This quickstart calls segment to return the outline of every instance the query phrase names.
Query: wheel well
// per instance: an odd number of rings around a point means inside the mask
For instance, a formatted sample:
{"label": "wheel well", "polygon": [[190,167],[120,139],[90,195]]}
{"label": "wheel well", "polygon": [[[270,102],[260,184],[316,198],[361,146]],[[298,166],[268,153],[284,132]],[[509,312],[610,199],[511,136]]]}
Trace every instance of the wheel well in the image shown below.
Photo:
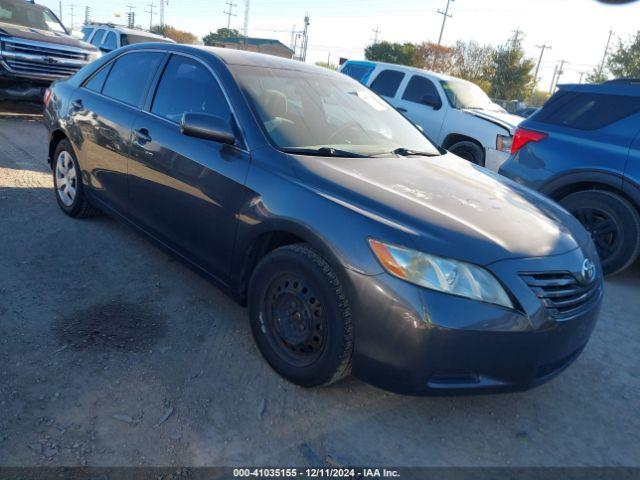
{"label": "wheel well", "polygon": [[270,231],[262,234],[254,240],[249,250],[241,276],[240,295],[242,304],[246,303],[246,299],[248,286],[253,271],[262,258],[263,258],[275,249],[288,245],[300,243],[305,243],[304,239],[294,234],[284,231]]}
{"label": "wheel well", "polygon": [[49,145],[48,162],[51,167],[53,161],[53,157],[56,149],[58,145],[63,139],[67,139],[65,133],[60,130],[55,130],[51,136],[51,139]]}
{"label": "wheel well", "polygon": [[556,201],[559,201],[571,194],[588,190],[602,190],[617,194],[624,198],[640,212],[640,205],[636,202],[630,196],[620,189],[605,183],[595,182],[578,182],[576,183],[572,183],[559,188],[548,194],[549,197]]}
{"label": "wheel well", "polygon": [[477,140],[471,137],[461,134],[449,134],[443,142],[442,147],[448,149],[453,145],[459,142],[464,141],[469,141],[474,143],[481,147],[484,152],[484,148],[481,143]]}

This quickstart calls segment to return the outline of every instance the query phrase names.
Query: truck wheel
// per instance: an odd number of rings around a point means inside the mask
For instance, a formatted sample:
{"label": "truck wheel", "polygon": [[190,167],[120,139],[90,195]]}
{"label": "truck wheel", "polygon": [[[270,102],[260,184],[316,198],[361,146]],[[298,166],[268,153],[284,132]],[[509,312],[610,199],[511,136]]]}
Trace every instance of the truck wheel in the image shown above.
{"label": "truck wheel", "polygon": [[252,275],[249,287],[249,306],[250,320],[253,336],[263,356],[275,371],[288,380],[303,387],[328,385],[350,374],[353,345],[353,329],[349,306],[338,277],[326,261],[312,248],[304,244],[297,244],[278,248],[261,260]]}
{"label": "truck wheel", "polygon": [[448,150],[452,153],[479,166],[484,166],[485,162],[485,156],[483,148],[479,145],[471,141],[461,141],[451,146]]}
{"label": "truck wheel", "polygon": [[93,216],[99,213],[99,210],[89,204],[85,194],[79,165],[74,151],[69,141],[65,139],[60,141],[55,150],[53,165],[53,180],[56,199],[59,206],[64,213],[75,218],[83,218]]}
{"label": "truck wheel", "polygon": [[578,219],[591,235],[600,257],[604,273],[610,275],[617,273],[625,269],[635,261],[640,253],[640,216],[637,210],[625,199],[619,195],[608,191],[600,190],[589,190],[571,194],[558,202]]}

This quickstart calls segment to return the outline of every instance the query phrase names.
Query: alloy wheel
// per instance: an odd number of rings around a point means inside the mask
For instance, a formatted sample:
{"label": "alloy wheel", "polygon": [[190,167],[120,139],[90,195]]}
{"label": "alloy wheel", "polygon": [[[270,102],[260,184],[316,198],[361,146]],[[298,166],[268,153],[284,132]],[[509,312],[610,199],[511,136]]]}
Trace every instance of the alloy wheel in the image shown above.
{"label": "alloy wheel", "polygon": [[619,233],[619,227],[615,220],[606,212],[598,209],[590,208],[582,208],[573,212],[574,215],[591,235],[601,260],[604,260],[611,256],[620,246],[621,239]]}

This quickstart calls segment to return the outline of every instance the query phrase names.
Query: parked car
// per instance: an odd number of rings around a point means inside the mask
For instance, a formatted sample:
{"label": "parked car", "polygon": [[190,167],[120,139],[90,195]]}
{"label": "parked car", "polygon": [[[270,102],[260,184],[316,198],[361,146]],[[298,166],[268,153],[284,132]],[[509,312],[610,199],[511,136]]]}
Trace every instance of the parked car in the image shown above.
{"label": "parked car", "polygon": [[524,118],[527,118],[534,114],[539,108],[540,107],[526,107],[516,111],[516,115],[520,116]]}
{"label": "parked car", "polygon": [[326,385],[351,373],[373,384],[402,393],[482,392],[526,389],[549,379],[573,362],[587,342],[599,312],[603,286],[597,254],[589,235],[571,215],[546,198],[434,146],[417,128],[371,91],[346,76],[299,62],[243,51],[179,45],[140,44],[117,50],[52,88],[44,114],[56,199],[63,212],[79,219],[100,210],[132,226],[219,285],[248,307],[254,337],[267,362],[284,377],[302,386]]}
{"label": "parked car", "polygon": [[628,80],[610,82],[598,85],[562,85],[557,93],[538,112],[521,124],[513,142],[511,158],[501,168],[500,173],[520,183],[540,191],[557,201],[578,218],[591,234],[599,253],[605,273],[612,274],[622,271],[637,260],[640,250],[640,83]]}
{"label": "parked car", "polygon": [[502,163],[508,158],[513,134],[517,125],[524,119],[511,114],[495,103],[474,83],[454,77],[405,66],[375,62],[349,60],[339,67],[339,71],[359,81],[384,98],[414,123],[422,128],[427,135],[434,143],[471,162],[497,171]]}
{"label": "parked car", "polygon": [[41,101],[45,90],[52,81],[70,76],[88,63],[100,56],[99,51],[92,46],[73,37],[49,8],[23,0],[0,0],[0,101]]}
{"label": "parked car", "polygon": [[82,28],[83,39],[98,48],[104,53],[108,53],[114,50],[127,45],[150,42],[171,43],[176,43],[176,42],[161,35],[154,34],[140,29],[132,29],[112,24],[89,23]]}

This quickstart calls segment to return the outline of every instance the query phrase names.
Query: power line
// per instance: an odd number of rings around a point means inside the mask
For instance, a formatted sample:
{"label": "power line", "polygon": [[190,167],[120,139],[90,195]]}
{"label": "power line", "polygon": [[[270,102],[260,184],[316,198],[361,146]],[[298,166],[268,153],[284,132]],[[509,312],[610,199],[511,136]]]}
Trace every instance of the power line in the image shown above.
{"label": "power line", "polygon": [[441,43],[445,26],[445,25],[447,18],[452,18],[452,14],[449,14],[450,3],[454,1],[455,0],[447,0],[447,3],[446,8],[444,12],[440,10],[436,11],[440,14],[443,15],[443,19],[440,33],[438,41],[438,45],[441,45]]}
{"label": "power line", "polygon": [[232,3],[232,0],[228,0],[225,5],[228,5],[228,11],[224,11],[223,13],[228,16],[227,30],[229,30],[231,25],[231,17],[233,16],[237,16],[237,15],[233,13],[233,7],[237,6],[237,4]]}

